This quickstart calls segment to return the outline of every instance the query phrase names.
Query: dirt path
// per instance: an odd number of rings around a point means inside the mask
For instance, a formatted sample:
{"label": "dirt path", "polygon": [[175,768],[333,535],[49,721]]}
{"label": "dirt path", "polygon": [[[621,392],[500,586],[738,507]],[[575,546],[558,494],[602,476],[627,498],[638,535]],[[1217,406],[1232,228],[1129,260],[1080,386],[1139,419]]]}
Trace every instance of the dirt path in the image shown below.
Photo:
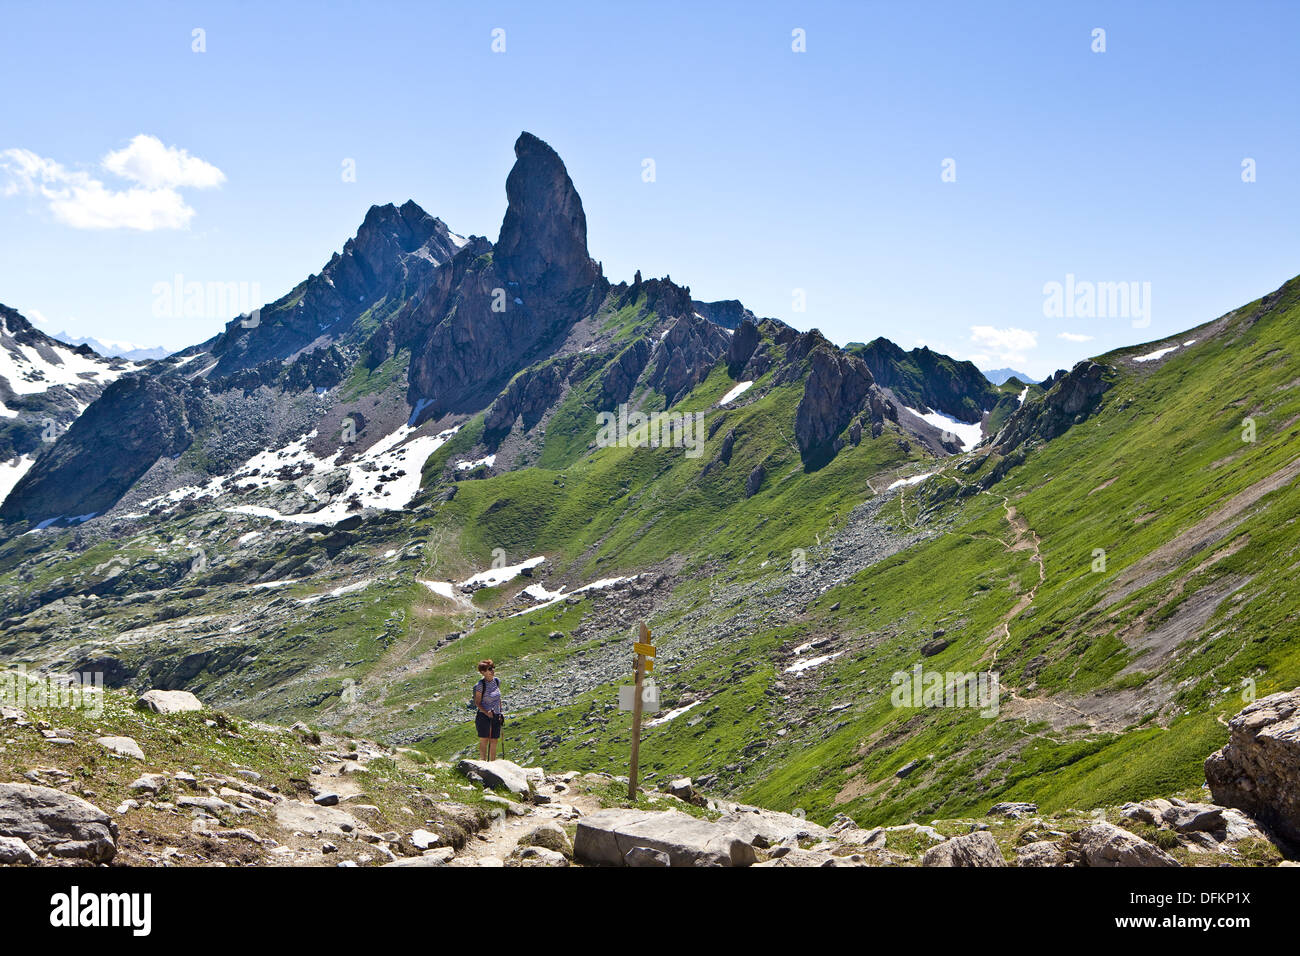
{"label": "dirt path", "polygon": [[502,866],[518,845],[521,838],[546,822],[555,822],[561,826],[602,808],[598,797],[572,789],[557,792],[562,785],[542,785],[538,790],[551,796],[555,802],[540,805],[518,804],[514,806],[525,811],[519,816],[504,810],[495,811],[490,825],[469,838],[464,847],[456,856],[457,866]]}
{"label": "dirt path", "polygon": [[[1010,637],[1010,623],[1028,611],[1036,598],[1038,590],[1046,581],[1046,572],[1041,550],[1041,538],[1010,503],[1007,496],[987,491],[983,492],[1001,499],[1004,508],[1005,518],[1012,533],[1010,541],[996,538],[1008,552],[1031,551],[1030,560],[1037,564],[1038,582],[1025,592],[1002,618],[988,638],[994,642],[986,655],[991,661],[990,669],[996,672],[999,652]],[[1032,723],[1032,716],[1042,708],[1049,707],[1078,718],[1092,728],[1096,728],[1096,721],[1092,716],[1077,708],[1045,697],[1027,697],[999,673],[998,678],[999,688],[1009,696],[1012,713],[1006,716],[1020,717]],[[1026,736],[1041,737],[1045,735],[1022,731]]]}

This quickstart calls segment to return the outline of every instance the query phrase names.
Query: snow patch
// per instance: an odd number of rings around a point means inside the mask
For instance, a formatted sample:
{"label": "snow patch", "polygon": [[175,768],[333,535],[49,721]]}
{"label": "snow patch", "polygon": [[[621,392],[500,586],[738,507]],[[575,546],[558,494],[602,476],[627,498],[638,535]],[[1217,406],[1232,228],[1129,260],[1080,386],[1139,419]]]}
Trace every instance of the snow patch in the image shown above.
{"label": "snow patch", "polygon": [[887,490],[892,490],[899,487],[918,484],[938,473],[936,472],[931,472],[903,479],[896,480],[887,487]]}
{"label": "snow patch", "polygon": [[0,464],[0,503],[2,503],[17,483],[34,464],[34,456],[24,455],[11,461]]}
{"label": "snow patch", "polygon": [[317,436],[316,430],[278,449],[259,452],[231,475],[216,477],[199,486],[186,486],[142,503],[145,507],[176,504],[188,498],[248,493],[282,484],[317,478],[327,481],[341,471],[347,478],[346,488],[332,498],[324,493],[324,483],[302,485],[304,495],[327,504],[319,510],[295,514],[282,514],[269,507],[249,504],[225,507],[226,512],[270,518],[292,524],[332,525],[367,508],[396,511],[406,506],[419,490],[421,471],[426,460],[458,431],[458,426],[435,435],[412,437],[415,429],[405,424],[381,439],[355,459],[339,464],[342,447],[327,458],[316,457],[306,446]]}
{"label": "snow patch", "polygon": [[564,592],[563,588],[555,592],[545,592],[545,588],[541,588],[541,592],[548,594],[547,598],[541,599],[536,592],[528,595],[544,602],[511,615],[511,617],[516,617],[536,611],[555,604],[572,594],[578,594],[596,590],[605,589],[627,581],[636,580],[640,575],[629,576],[600,579],[578,588],[570,592]]}
{"label": "snow patch", "polygon": [[545,556],[537,556],[515,565],[489,569],[472,576],[461,583],[462,587],[480,584],[489,587],[496,586],[507,582],[518,576],[524,569],[530,569],[539,565],[545,561]]}
{"label": "snow patch", "polygon": [[726,393],[718,402],[718,406],[724,406],[733,401],[750,388],[754,384],[753,381],[745,381],[739,383]]}
{"label": "snow patch", "polygon": [[790,674],[794,674],[801,673],[841,656],[845,652],[838,652],[833,654],[820,656],[800,661],[785,669],[785,673]]}
{"label": "snow patch", "polygon": [[905,406],[905,409],[938,429],[955,435],[961,444],[963,452],[972,450],[983,439],[983,431],[980,423],[970,423],[962,422],[941,412],[931,410],[925,412]]}
{"label": "snow patch", "polygon": [[665,724],[688,712],[692,709],[700,705],[704,701],[696,701],[692,703],[672,710],[659,717],[644,723],[642,728],[649,728]]}
{"label": "snow patch", "polygon": [[1136,362],[1145,362],[1157,360],[1175,350],[1181,346],[1175,345],[1153,351],[1144,355],[1132,358]]}

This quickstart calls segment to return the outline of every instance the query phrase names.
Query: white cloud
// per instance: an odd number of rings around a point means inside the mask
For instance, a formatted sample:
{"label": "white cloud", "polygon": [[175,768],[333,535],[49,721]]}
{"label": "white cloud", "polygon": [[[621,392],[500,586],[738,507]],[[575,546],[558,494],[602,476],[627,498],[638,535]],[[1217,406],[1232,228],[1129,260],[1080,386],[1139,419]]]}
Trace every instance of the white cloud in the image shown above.
{"label": "white cloud", "polygon": [[166,146],[156,137],[141,134],[134,137],[127,148],[109,153],[102,162],[104,168],[126,179],[132,180],[151,190],[185,187],[202,189],[216,187],[225,181],[225,175],[216,167],[191,155],[184,149]]}
{"label": "white cloud", "polygon": [[1093,336],[1082,334],[1067,332],[1060,332],[1058,337],[1067,341],[1077,343],[1087,342],[1092,340]]}
{"label": "white cloud", "polygon": [[972,355],[972,360],[979,364],[981,360],[990,360],[1010,365],[1027,362],[1027,352],[1037,347],[1037,332],[1011,327],[1000,329],[990,326],[982,325],[970,327],[972,342],[981,350],[978,358]]}
{"label": "white cloud", "polygon": [[108,153],[102,162],[104,170],[138,185],[116,190],[85,171],[69,169],[56,161],[42,157],[29,150],[15,148],[0,152],[0,167],[8,176],[3,195],[27,194],[43,198],[56,220],[77,229],[132,229],[143,231],[186,228],[195,214],[178,190],[182,188],[214,188],[226,180],[221,170],[179,148],[166,146],[154,136],[137,135],[125,149]]}

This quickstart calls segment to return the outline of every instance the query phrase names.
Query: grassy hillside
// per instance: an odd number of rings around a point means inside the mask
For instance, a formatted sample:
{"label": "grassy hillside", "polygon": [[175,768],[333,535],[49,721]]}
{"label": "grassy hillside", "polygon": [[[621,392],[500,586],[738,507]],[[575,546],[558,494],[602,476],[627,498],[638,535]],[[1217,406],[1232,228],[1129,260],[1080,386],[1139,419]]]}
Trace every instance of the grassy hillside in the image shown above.
{"label": "grassy hillside", "polygon": [[[1243,697],[1300,685],[1295,602],[1286,595],[1297,564],[1300,386],[1289,346],[1300,334],[1297,282],[1183,336],[1100,356],[1116,372],[1097,410],[1051,441],[936,460],[890,422],[815,471],[805,471],[793,433],[802,384],[778,378],[784,353],[774,343],[771,367],[734,403],[717,406],[735,383],[721,360],[673,410],[704,413],[707,439],[698,458],[679,448],[592,447],[600,372],[635,335],[654,334],[660,319],[640,301],[597,314],[604,350],[567,389],[527,450],[536,466],[461,476],[447,466],[481,446],[484,415],[473,416],[424,466],[422,491],[407,510],[369,515],[354,527],[317,528],[199,507],[118,526],[108,541],[72,529],[0,543],[0,594],[9,609],[0,650],[13,660],[63,667],[107,657],[134,683],[184,687],[241,717],[317,723],[450,756],[474,746],[464,704],[478,658],[497,658],[512,711],[506,746],[522,761],[615,773],[626,763],[630,718],[616,709],[616,686],[630,681],[632,636],[639,619],[654,630],[663,722],[647,727],[641,761],[649,775],[710,777],[710,789],[826,821],[845,811],[864,824],[980,813],[996,800],[1031,799],[1047,809],[1112,804],[1198,787],[1204,757],[1227,739],[1220,718],[1240,710]],[[916,666],[942,673],[998,673],[998,711],[894,706],[894,676]],[[445,598],[431,584],[463,581],[504,556],[506,564],[545,557],[528,576]],[[613,578],[631,579],[564,597],[538,610],[522,588],[541,582],[551,593]],[[1018,411],[1023,387],[1008,382],[993,409],[991,433]],[[631,403],[661,408],[663,397],[640,388]],[[1044,401],[1043,389],[1031,385],[1024,406]]]}

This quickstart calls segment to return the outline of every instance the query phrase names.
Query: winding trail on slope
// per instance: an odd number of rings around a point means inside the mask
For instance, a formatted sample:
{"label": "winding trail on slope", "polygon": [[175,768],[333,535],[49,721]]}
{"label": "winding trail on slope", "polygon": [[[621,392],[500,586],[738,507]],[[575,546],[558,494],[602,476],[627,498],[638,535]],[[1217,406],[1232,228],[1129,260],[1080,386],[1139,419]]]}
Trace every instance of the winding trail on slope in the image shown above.
{"label": "winding trail on slope", "polygon": [[[989,639],[996,641],[985,656],[991,658],[991,670],[996,672],[999,652],[1010,637],[1010,623],[1025,613],[1032,605],[1037,596],[1038,589],[1046,582],[1045,566],[1041,551],[1041,539],[1010,502],[1007,496],[986,490],[982,493],[1001,499],[1006,520],[1013,534],[1010,543],[997,539],[1008,552],[1032,550],[1031,560],[1037,564],[1039,579],[1003,617]],[[1050,706],[1079,717],[1092,729],[1096,728],[1096,721],[1083,710],[1043,697],[1026,697],[1000,674],[997,679],[999,687],[1006,690],[1012,699],[1030,706]],[[1023,731],[1027,736],[1044,736],[1041,734],[1033,734]]]}

